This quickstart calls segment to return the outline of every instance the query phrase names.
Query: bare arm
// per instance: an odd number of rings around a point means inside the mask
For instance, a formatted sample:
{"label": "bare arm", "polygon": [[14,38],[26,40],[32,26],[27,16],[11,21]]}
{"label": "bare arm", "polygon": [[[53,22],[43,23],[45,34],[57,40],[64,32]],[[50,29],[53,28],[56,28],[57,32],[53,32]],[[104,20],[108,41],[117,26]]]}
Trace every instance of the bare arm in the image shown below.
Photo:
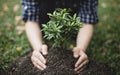
{"label": "bare arm", "polygon": [[33,49],[36,50],[40,48],[42,44],[42,35],[41,31],[39,27],[39,24],[36,22],[27,22],[25,27],[27,36],[29,40],[30,44],[31,44]]}
{"label": "bare arm", "polygon": [[27,22],[25,28],[27,36],[29,41],[32,46],[33,50],[34,49],[32,54],[31,59],[34,65],[41,70],[44,70],[46,68],[46,64],[45,66],[46,61],[44,57],[42,56],[47,54],[47,45],[43,45],[42,42],[42,35],[41,30],[38,23],[36,22]]}
{"label": "bare arm", "polygon": [[80,29],[77,37],[77,47],[81,48],[84,52],[86,50],[88,46],[90,41],[93,34],[93,25],[87,24],[83,24],[83,28]]}
{"label": "bare arm", "polygon": [[93,25],[87,24],[83,24],[83,28],[80,29],[78,33],[77,39],[76,46],[73,50],[73,54],[75,58],[78,58],[79,56],[79,58],[75,65],[75,71],[78,71],[81,70],[79,71],[83,70],[83,69],[86,63],[87,65],[88,61],[89,61],[87,56],[85,52],[88,46],[90,41],[93,34]]}

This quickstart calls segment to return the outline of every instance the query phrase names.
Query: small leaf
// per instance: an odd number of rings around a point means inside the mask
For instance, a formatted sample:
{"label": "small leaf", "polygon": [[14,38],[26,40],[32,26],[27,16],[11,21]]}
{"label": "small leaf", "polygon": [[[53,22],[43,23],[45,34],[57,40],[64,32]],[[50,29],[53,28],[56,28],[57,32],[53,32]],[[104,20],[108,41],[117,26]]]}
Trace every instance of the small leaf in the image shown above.
{"label": "small leaf", "polygon": [[20,52],[22,49],[22,47],[17,47],[16,50]]}
{"label": "small leaf", "polygon": [[77,15],[75,14],[74,14],[73,19],[74,21]]}

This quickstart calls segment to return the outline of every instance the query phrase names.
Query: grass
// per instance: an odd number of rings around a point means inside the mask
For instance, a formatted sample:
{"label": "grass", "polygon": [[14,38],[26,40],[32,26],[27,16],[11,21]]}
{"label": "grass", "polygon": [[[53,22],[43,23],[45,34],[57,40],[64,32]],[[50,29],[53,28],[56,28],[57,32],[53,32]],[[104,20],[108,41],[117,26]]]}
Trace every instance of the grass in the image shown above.
{"label": "grass", "polygon": [[0,66],[3,67],[7,67],[8,64],[13,60],[20,55],[25,53],[27,51],[31,49],[28,43],[28,41],[25,35],[24,29],[24,25],[22,21],[21,20],[21,10],[20,1],[16,0],[12,1],[8,0],[3,0],[1,1],[0,2]]}
{"label": "grass", "polygon": [[[89,56],[93,58],[94,60],[107,64],[112,68],[113,68],[114,75],[120,75],[119,69],[120,69],[120,34],[119,36],[120,30],[120,25],[119,27],[120,21],[120,17],[119,13],[120,9],[120,1],[118,0],[99,0],[99,16],[100,20],[98,24],[95,27],[94,35],[91,43],[89,47],[87,52]],[[25,34],[24,28],[24,24],[21,19],[21,8],[20,1],[18,0],[0,0],[0,67],[5,68],[9,65],[11,61],[12,61],[20,55],[21,55],[30,50],[31,50],[31,48],[28,42],[27,38]]]}

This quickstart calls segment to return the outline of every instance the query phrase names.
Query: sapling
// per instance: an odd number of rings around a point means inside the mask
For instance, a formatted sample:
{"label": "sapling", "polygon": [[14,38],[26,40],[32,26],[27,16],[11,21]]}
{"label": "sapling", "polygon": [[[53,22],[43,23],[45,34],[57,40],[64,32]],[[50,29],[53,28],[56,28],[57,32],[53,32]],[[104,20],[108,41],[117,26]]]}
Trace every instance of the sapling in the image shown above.
{"label": "sapling", "polygon": [[43,27],[42,31],[44,32],[44,37],[43,37],[47,42],[52,43],[50,44],[54,47],[58,47],[67,48],[67,50],[70,46],[70,44],[74,44],[72,42],[72,40],[74,40],[74,42],[77,35],[78,31],[82,26],[82,22],[81,24],[80,19],[81,18],[77,17],[76,12],[75,14],[71,16],[70,13],[70,9],[65,9],[65,8],[63,9],[59,8],[55,10],[52,14],[50,13],[48,13],[48,15],[50,19],[47,23],[42,25]]}

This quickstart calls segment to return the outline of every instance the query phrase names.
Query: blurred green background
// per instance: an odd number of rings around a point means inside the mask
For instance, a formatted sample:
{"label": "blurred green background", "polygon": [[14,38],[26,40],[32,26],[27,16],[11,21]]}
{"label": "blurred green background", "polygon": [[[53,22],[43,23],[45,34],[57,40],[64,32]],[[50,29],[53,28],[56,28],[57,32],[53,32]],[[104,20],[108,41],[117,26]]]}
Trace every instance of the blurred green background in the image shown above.
{"label": "blurred green background", "polygon": [[[108,65],[113,69],[114,75],[120,75],[120,38],[120,0],[99,0],[99,17],[100,21],[99,22],[95,27],[94,35],[90,45],[87,52],[89,56],[93,58],[95,60],[104,63]],[[25,35],[24,27],[24,23],[21,19],[21,9],[20,0],[0,0],[0,67],[5,68],[9,65],[11,61],[12,61],[20,55],[21,55],[25,53],[30,50],[31,50],[31,48]]]}

